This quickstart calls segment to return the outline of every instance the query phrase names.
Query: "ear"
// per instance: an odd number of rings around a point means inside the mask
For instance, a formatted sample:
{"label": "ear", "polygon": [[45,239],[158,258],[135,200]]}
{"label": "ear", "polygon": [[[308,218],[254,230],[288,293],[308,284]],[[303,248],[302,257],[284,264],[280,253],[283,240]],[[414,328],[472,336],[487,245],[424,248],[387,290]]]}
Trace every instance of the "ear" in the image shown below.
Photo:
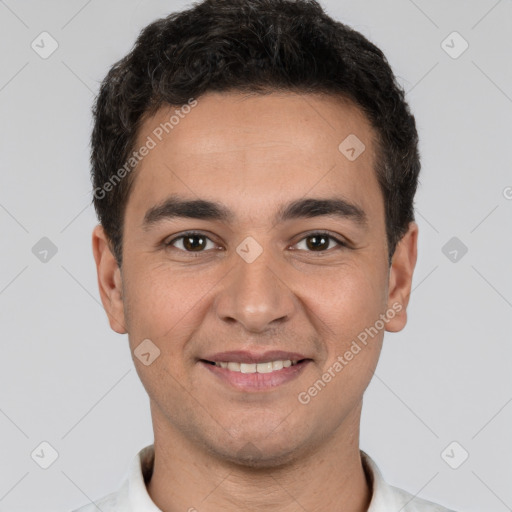
{"label": "ear", "polygon": [[116,260],[111,250],[108,238],[102,226],[98,224],[94,229],[92,235],[92,245],[94,257],[96,263],[98,284],[101,300],[108,317],[111,328],[116,332],[120,334],[126,334],[122,288],[122,281],[121,272]]}
{"label": "ear", "polygon": [[411,222],[407,232],[399,242],[394,253],[389,274],[388,293],[388,308],[397,312],[395,316],[386,323],[386,331],[393,332],[397,332],[403,329],[407,322],[407,314],[406,309],[410,298],[412,281],[413,274],[417,259],[417,249],[418,227],[415,222]]}

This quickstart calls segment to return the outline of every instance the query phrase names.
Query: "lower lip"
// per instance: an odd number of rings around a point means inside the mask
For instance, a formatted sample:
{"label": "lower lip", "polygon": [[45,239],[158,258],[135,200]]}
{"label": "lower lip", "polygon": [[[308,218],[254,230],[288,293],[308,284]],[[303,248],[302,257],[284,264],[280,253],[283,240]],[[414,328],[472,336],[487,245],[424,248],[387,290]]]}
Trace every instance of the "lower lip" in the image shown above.
{"label": "lower lip", "polygon": [[298,377],[311,360],[305,360],[294,365],[267,373],[245,373],[233,371],[201,361],[200,362],[203,366],[219,378],[230,385],[239,390],[248,392],[255,391],[262,391],[272,389],[284,384]]}

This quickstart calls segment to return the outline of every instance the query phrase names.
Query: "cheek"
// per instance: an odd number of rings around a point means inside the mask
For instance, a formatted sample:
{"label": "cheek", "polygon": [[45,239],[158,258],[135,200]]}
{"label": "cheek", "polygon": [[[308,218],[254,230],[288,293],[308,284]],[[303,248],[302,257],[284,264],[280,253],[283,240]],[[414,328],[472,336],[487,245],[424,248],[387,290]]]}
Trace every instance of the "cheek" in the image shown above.
{"label": "cheek", "polygon": [[[171,271],[170,267],[155,266],[141,260],[140,265],[131,264],[127,273],[130,277],[125,286],[126,290],[125,315],[129,316],[129,342],[137,373],[149,396],[171,401],[179,398],[179,387],[172,386],[173,382],[183,382],[187,377],[187,343],[199,322],[198,316],[207,300],[206,292],[214,286],[208,282],[191,274],[185,275]],[[158,348],[158,356],[148,367],[137,359],[137,348],[147,338]],[[161,383],[171,383],[163,388]]]}
{"label": "cheek", "polygon": [[316,377],[324,382],[329,381],[324,398],[327,402],[339,399],[338,394],[342,393],[346,400],[355,402],[367,386],[376,367],[381,350],[384,330],[380,316],[385,310],[385,294],[383,288],[383,277],[366,266],[364,268],[355,264],[347,265],[330,274],[330,278],[316,279],[306,306],[314,312],[313,318],[321,319],[318,326],[322,333],[325,343],[325,357],[320,362]]}
{"label": "cheek", "polygon": [[169,340],[179,340],[184,338],[179,333],[185,333],[197,323],[197,316],[204,307],[208,298],[208,292],[213,289],[216,281],[212,276],[206,273],[199,277],[197,270],[190,269],[177,271],[166,265],[152,265],[142,259],[140,262],[127,262],[127,273],[130,277],[125,284],[126,297],[125,302],[125,312],[128,317],[130,339],[135,340],[149,338],[155,342],[162,350],[172,351],[178,348],[175,343],[169,343]]}
{"label": "cheek", "polygon": [[374,271],[369,265],[362,265],[354,263],[349,263],[336,268],[332,268],[324,274],[317,274],[313,279],[309,279],[307,285],[303,288],[304,297],[308,297],[307,305],[323,322],[327,331],[328,337],[347,341],[369,326],[373,325],[386,306],[385,279],[381,272]]}
{"label": "cheek", "polygon": [[[338,279],[327,279],[319,283],[316,296],[310,295],[307,307],[314,312],[313,318],[319,318],[326,350],[325,357],[321,360],[310,383],[311,388],[303,391],[309,396],[322,395],[322,399],[315,402],[320,411],[327,404],[339,404],[339,414],[343,415],[358,402],[369,383],[377,364],[382,346],[384,328],[380,316],[385,310],[382,288],[375,285],[376,276],[370,277],[359,268],[347,268],[338,274]],[[337,421],[334,414],[332,421]]]}

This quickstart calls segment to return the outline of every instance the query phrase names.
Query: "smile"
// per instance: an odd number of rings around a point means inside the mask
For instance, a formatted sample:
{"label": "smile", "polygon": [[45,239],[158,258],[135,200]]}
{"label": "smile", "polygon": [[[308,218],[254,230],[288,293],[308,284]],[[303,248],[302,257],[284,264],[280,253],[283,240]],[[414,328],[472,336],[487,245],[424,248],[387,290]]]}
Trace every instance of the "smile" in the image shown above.
{"label": "smile", "polygon": [[234,372],[239,372],[247,374],[252,373],[269,373],[281,370],[288,367],[296,365],[299,361],[295,360],[291,360],[278,360],[260,363],[249,363],[227,362],[214,362],[213,364],[218,367],[224,368]]}
{"label": "smile", "polygon": [[232,361],[218,361],[200,360],[201,366],[209,371],[209,372],[218,382],[222,382],[230,388],[245,392],[257,392],[270,391],[295,379],[298,378],[308,364],[312,363],[311,359],[279,359],[271,361],[254,363],[244,363]]}

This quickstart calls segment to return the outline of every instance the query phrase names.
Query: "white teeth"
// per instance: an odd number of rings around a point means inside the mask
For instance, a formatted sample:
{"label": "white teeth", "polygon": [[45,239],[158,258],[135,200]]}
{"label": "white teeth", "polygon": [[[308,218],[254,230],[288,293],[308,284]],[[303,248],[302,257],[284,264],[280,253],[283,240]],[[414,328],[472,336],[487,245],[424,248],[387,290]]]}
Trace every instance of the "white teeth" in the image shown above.
{"label": "white teeth", "polygon": [[257,369],[257,365],[255,364],[251,364],[241,363],[240,366],[240,371],[243,373],[255,373]]}
{"label": "white teeth", "polygon": [[231,371],[246,373],[268,373],[292,366],[297,364],[298,360],[278,360],[262,363],[249,363],[227,362],[214,362],[215,366],[227,369]]}
{"label": "white teeth", "polygon": [[273,368],[273,363],[271,362],[268,362],[264,363],[258,363],[256,369],[257,367],[257,373],[268,373],[272,372]]}
{"label": "white teeth", "polygon": [[279,370],[283,368],[284,366],[284,362],[280,360],[276,361],[275,360],[272,364],[272,369],[275,370]]}

